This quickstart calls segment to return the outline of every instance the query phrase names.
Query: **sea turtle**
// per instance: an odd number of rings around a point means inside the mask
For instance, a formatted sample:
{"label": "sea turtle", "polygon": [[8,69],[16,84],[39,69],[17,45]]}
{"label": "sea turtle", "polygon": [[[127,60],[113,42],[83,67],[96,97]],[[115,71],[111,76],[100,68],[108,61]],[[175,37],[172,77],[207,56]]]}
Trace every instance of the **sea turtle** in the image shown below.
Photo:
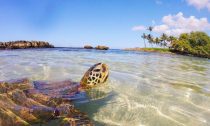
{"label": "sea turtle", "polygon": [[93,66],[85,73],[80,82],[74,82],[70,80],[63,81],[57,82],[31,81],[25,79],[5,81],[0,82],[0,125],[17,125],[17,122],[24,126],[32,123],[36,123],[43,120],[47,121],[52,119],[61,117],[65,124],[72,124],[74,122],[73,126],[78,124],[82,124],[86,125],[87,124],[93,125],[86,115],[82,113],[75,109],[73,105],[70,101],[80,99],[82,94],[88,94],[89,91],[98,87],[105,87],[100,85],[106,82],[109,75],[108,66],[103,63],[98,63]]}
{"label": "sea turtle", "polygon": [[44,94],[53,97],[63,98],[72,100],[81,98],[81,96],[82,94],[83,96],[86,91],[90,91],[93,87],[97,87],[106,82],[108,78],[109,74],[109,70],[107,65],[103,63],[98,63],[89,68],[82,78],[80,82],[74,82],[70,80],[63,81],[57,82],[53,82],[49,83],[41,81],[35,81],[33,82],[35,89]]}
{"label": "sea turtle", "polygon": [[91,88],[101,83],[105,83],[106,82],[109,75],[108,68],[109,67],[105,64],[101,63],[98,63],[96,64],[89,69],[84,75],[80,82],[82,88],[87,89],[87,88]]}

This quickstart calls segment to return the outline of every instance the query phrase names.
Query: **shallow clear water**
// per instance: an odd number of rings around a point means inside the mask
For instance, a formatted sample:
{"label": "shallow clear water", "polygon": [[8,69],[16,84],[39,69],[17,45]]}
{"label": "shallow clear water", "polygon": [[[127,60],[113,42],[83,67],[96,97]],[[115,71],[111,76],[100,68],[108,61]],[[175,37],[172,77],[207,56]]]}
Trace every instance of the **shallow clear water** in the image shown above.
{"label": "shallow clear water", "polygon": [[[108,83],[108,87],[103,87],[99,91],[103,97],[98,99],[94,98],[89,103],[77,103],[77,107],[88,114],[94,120],[97,125],[120,125],[139,126],[143,125],[150,126],[168,125],[172,126],[183,125],[201,125],[206,126],[210,125],[210,60],[201,58],[190,57],[178,55],[140,52],[129,52],[117,50],[101,51],[77,49],[65,48],[57,48],[53,49],[34,49],[24,50],[0,51],[0,80],[6,80],[27,77],[31,80],[39,80],[56,81],[70,79],[79,82],[84,73],[89,67],[98,62],[103,62],[109,65],[110,71],[110,77]],[[91,95],[95,95],[93,91]]]}

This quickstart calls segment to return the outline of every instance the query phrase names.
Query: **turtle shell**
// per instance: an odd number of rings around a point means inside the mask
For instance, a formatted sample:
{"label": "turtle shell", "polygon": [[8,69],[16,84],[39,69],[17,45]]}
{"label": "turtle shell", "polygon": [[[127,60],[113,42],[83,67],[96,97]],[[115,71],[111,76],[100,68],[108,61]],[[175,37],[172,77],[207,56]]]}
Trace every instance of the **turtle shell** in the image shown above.
{"label": "turtle shell", "polygon": [[109,74],[108,66],[106,64],[102,63],[98,63],[94,65],[84,74],[84,75],[81,80],[80,83],[83,89],[84,88],[91,88],[99,84],[104,83],[107,81]]}

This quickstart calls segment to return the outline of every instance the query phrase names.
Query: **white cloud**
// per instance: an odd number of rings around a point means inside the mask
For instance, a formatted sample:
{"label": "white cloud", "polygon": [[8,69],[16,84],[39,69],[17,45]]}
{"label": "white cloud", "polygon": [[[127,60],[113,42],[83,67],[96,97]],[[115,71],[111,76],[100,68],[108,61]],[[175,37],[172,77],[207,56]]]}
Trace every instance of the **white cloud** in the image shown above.
{"label": "white cloud", "polygon": [[[161,33],[165,33],[169,35],[173,35],[177,36],[181,34],[182,33],[188,33],[194,31],[210,31],[210,24],[207,19],[208,18],[197,18],[194,16],[184,17],[183,13],[181,12],[180,12],[175,15],[170,15],[172,14],[163,17],[162,20],[162,24],[154,26],[153,32],[163,34]],[[146,27],[141,25],[142,26],[137,26],[133,27],[134,32],[135,31],[142,30],[146,30]]]}
{"label": "white cloud", "polygon": [[169,30],[169,26],[168,26],[164,24],[156,26],[155,26],[153,30],[153,31],[161,33],[165,32]]}
{"label": "white cloud", "polygon": [[200,10],[201,9],[207,8],[210,12],[210,0],[186,0],[188,4],[193,6]]}
{"label": "white cloud", "polygon": [[140,26],[135,26],[131,29],[134,31],[141,31],[146,30],[146,27],[142,25],[138,25]]}
{"label": "white cloud", "polygon": [[187,32],[187,33],[193,31],[206,31],[210,30],[210,24],[207,19],[208,18],[196,18],[195,16],[185,17],[184,16],[182,12],[180,12],[175,15],[168,15],[163,17],[162,20],[163,24],[155,26],[153,31],[159,33],[165,33],[171,35],[178,35],[182,33]]}

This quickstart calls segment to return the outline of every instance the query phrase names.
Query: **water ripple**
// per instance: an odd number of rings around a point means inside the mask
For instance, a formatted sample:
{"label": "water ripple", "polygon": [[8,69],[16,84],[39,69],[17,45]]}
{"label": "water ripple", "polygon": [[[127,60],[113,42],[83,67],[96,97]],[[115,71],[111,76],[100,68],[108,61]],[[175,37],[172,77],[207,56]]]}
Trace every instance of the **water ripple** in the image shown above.
{"label": "water ripple", "polygon": [[[112,91],[104,92],[92,91],[90,94],[93,100],[88,103],[83,103],[78,105],[78,108],[88,113],[91,118],[95,121],[98,126],[102,125],[125,126],[129,125],[136,126],[151,126],[156,125],[167,126],[198,125],[205,126],[210,125],[210,84],[210,60],[206,59],[176,55],[141,52],[133,52],[117,50],[102,51],[66,48],[57,48],[53,49],[23,50],[4,51],[0,51],[0,80],[6,80],[18,78],[27,77],[32,80],[39,80],[54,81],[70,79],[77,82],[79,81],[86,70],[93,64],[99,62],[103,62],[109,65],[110,69],[110,76],[108,84]],[[97,94],[101,96],[98,100]]]}

